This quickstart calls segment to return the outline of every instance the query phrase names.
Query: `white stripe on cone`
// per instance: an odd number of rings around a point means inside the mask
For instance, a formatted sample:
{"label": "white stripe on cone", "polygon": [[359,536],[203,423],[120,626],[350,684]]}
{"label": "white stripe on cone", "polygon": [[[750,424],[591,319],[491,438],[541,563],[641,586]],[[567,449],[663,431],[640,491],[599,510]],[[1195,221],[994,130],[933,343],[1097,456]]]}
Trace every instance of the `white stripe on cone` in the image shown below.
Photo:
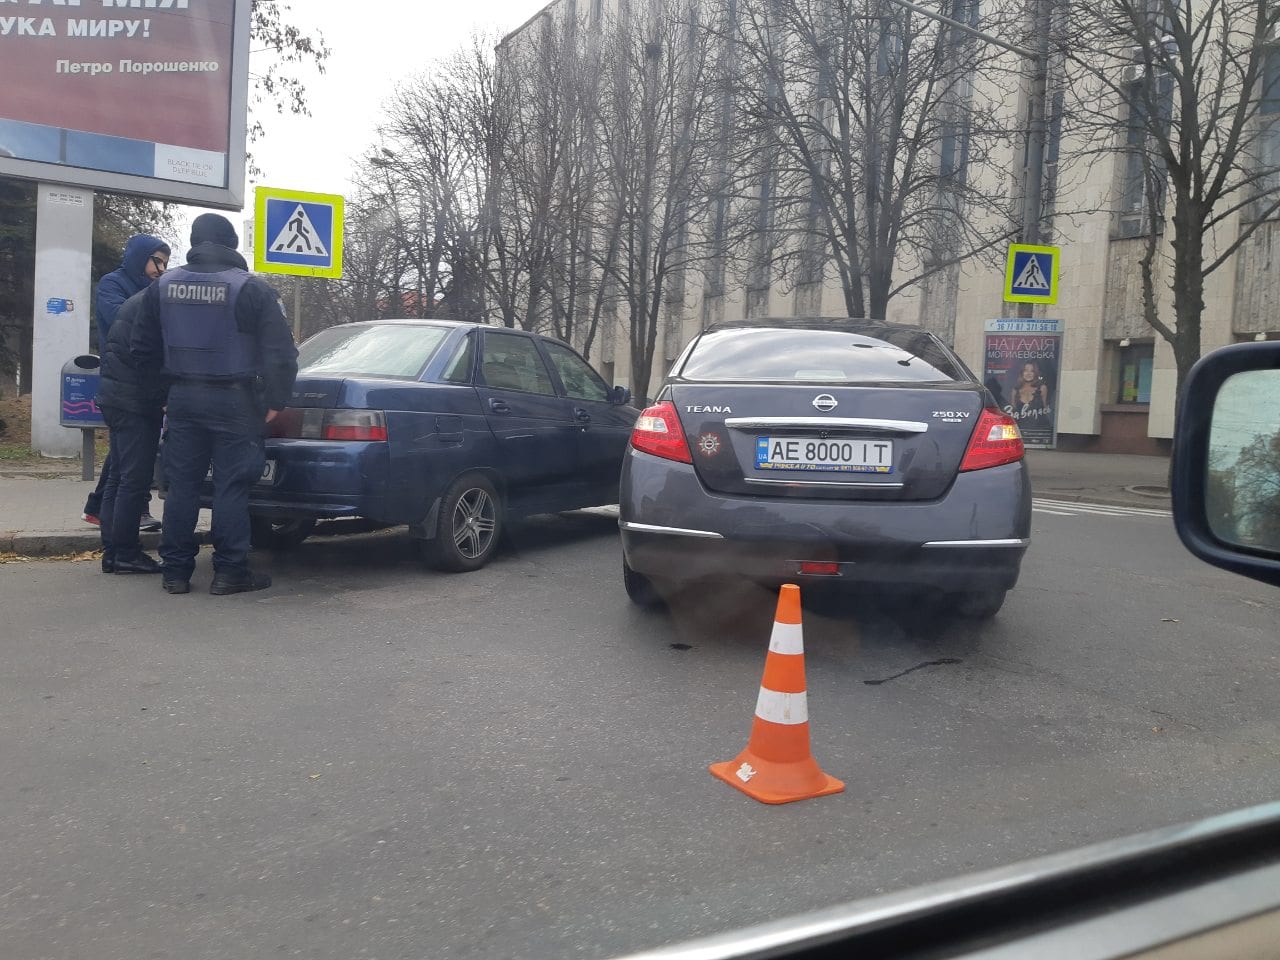
{"label": "white stripe on cone", "polygon": [[791,624],[774,621],[769,648],[771,652],[790,655],[798,655],[803,654],[802,625],[798,624]]}
{"label": "white stripe on cone", "polygon": [[760,687],[755,715],[760,719],[777,724],[792,725],[808,723],[807,702],[806,692],[796,693],[783,693]]}

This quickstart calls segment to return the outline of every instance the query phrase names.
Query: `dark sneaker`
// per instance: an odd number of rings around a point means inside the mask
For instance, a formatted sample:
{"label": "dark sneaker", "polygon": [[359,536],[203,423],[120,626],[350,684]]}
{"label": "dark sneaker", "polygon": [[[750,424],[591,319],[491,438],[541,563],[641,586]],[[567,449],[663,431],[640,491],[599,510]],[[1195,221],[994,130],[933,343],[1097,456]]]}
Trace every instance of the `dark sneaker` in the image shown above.
{"label": "dark sneaker", "polygon": [[96,526],[100,526],[100,519],[97,515],[86,512],[82,514],[82,520],[88,523]]}
{"label": "dark sneaker", "polygon": [[162,529],[162,522],[152,516],[148,513],[143,513],[140,518],[139,529],[140,532],[154,532]]}
{"label": "dark sneaker", "polygon": [[117,557],[114,562],[114,573],[119,574],[157,574],[161,572],[161,565],[153,558],[145,553],[140,552],[134,556]]}
{"label": "dark sneaker", "polygon": [[173,594],[185,594],[190,592],[190,584],[188,580],[172,579],[165,578],[162,582],[162,586],[166,593]]}
{"label": "dark sneaker", "polygon": [[243,573],[233,574],[216,573],[208,591],[214,595],[224,595],[261,590],[271,586],[272,580],[270,575],[248,571]]}
{"label": "dark sneaker", "polygon": [[101,568],[103,573],[111,574],[115,572],[115,559],[104,555],[101,559]]}

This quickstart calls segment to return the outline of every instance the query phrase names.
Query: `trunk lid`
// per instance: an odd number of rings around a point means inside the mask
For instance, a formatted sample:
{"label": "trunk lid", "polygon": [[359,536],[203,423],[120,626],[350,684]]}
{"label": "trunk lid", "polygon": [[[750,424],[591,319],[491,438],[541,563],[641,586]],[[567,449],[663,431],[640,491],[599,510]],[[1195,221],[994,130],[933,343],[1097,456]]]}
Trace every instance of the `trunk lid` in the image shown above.
{"label": "trunk lid", "polygon": [[985,390],[973,382],[913,382],[851,385],[766,383],[762,384],[676,382],[668,388],[690,446],[695,470],[707,488],[723,493],[765,497],[875,501],[910,501],[934,499],[946,492],[956,475],[985,402]]}

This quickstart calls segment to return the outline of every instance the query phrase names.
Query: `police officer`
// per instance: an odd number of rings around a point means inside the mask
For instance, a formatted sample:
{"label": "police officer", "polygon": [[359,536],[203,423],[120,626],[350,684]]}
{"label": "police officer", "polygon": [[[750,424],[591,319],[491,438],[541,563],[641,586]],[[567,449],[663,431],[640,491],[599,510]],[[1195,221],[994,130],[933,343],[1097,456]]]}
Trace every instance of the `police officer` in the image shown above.
{"label": "police officer", "polygon": [[163,460],[168,486],[160,551],[163,587],[170,594],[188,593],[198,547],[195,532],[202,484],[212,464],[214,490],[212,531],[214,575],[209,593],[221,595],[264,589],[272,583],[268,575],[252,571],[247,563],[250,544],[249,495],[264,466],[264,430],[290,398],[297,371],[297,352],[279,297],[266,282],[248,273],[232,223],[220,215],[207,213],[193,221],[187,265],[167,273],[149,288],[131,340],[131,354],[141,366],[162,367],[170,382]]}

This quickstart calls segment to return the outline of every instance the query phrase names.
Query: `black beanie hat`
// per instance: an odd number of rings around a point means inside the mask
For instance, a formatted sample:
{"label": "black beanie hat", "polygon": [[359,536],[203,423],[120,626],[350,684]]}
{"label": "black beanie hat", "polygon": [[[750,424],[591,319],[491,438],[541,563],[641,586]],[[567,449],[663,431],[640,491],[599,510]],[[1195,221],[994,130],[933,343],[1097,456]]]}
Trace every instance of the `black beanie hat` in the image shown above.
{"label": "black beanie hat", "polygon": [[238,247],[239,239],[230,221],[221,215],[210,213],[200,214],[193,222],[190,237],[190,242],[193,247],[205,242],[218,244],[233,249]]}

